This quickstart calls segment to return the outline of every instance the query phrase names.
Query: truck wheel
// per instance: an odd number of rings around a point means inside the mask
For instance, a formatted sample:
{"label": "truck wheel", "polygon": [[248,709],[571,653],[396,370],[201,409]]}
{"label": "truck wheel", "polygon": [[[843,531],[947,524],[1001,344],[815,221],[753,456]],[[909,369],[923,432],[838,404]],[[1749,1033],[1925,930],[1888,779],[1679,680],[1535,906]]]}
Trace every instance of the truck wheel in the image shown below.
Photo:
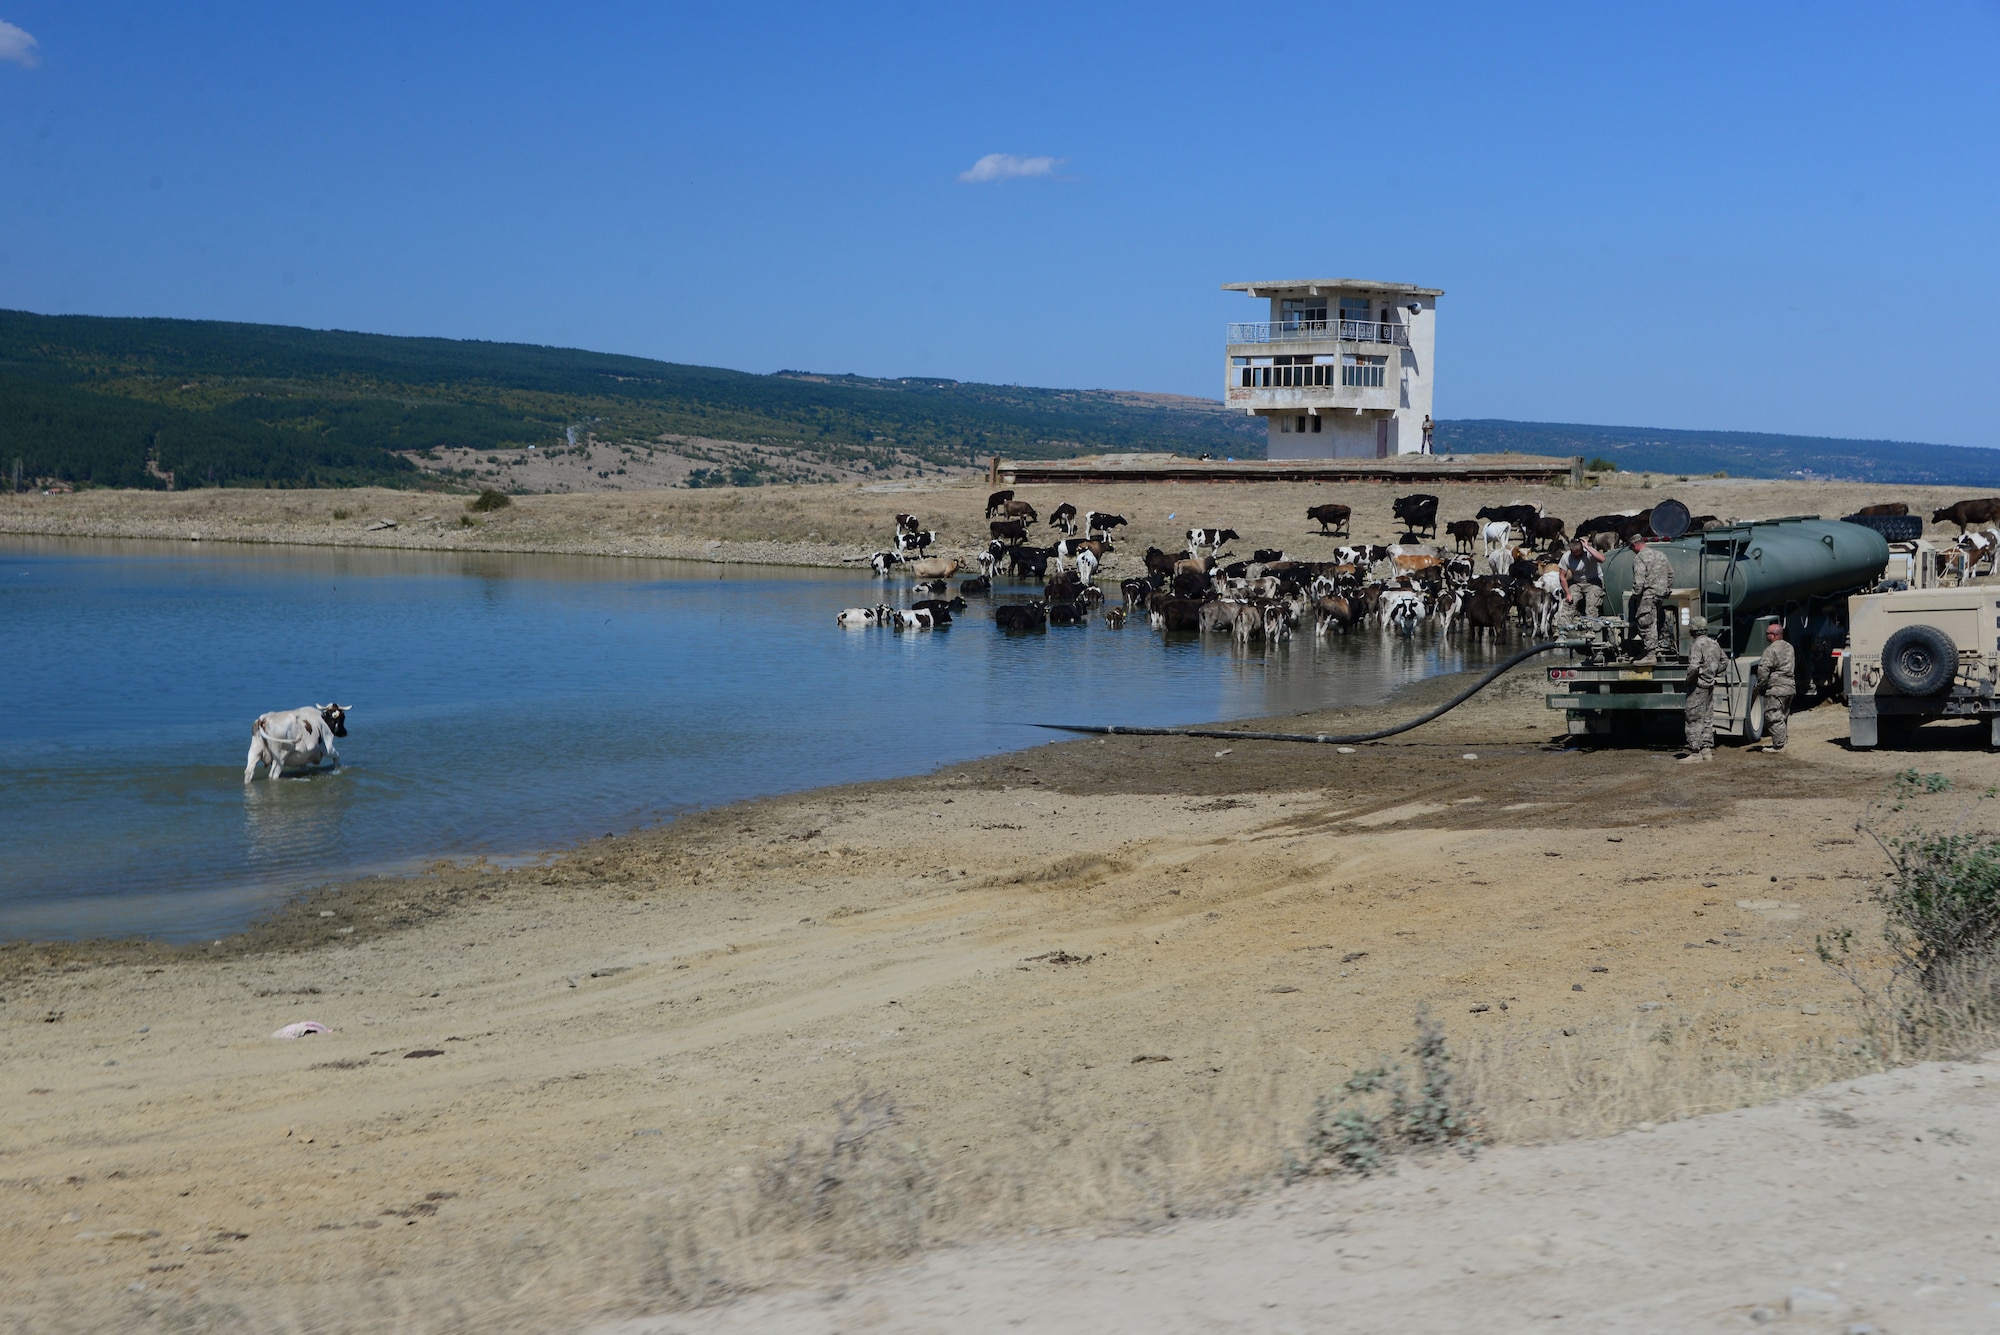
{"label": "truck wheel", "polygon": [[1950,686],[1957,669],[1957,647],[1952,639],[1936,627],[1920,624],[1906,626],[1892,634],[1883,646],[1882,663],[1884,678],[1902,694],[1912,697],[1937,696]]}

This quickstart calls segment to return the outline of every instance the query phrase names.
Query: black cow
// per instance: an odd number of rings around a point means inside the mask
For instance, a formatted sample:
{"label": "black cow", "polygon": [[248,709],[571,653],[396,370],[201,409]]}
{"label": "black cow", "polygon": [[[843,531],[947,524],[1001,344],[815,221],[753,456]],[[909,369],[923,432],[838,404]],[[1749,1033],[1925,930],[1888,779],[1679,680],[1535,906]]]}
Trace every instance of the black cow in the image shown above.
{"label": "black cow", "polygon": [[1481,520],[1502,520],[1528,534],[1532,525],[1542,514],[1537,506],[1521,504],[1504,506],[1483,506],[1477,512],[1476,517]]}
{"label": "black cow", "polygon": [[954,598],[948,601],[940,598],[931,598],[912,602],[912,610],[927,610],[932,614],[934,626],[941,627],[950,625],[953,612],[964,611],[967,605],[963,598]]}
{"label": "black cow", "polygon": [[1143,559],[1147,571],[1165,578],[1171,578],[1174,574],[1178,558],[1165,553],[1156,547],[1148,547]]}
{"label": "black cow", "polygon": [[1184,599],[1199,598],[1208,593],[1213,587],[1213,580],[1208,574],[1194,571],[1186,571],[1172,577],[1171,586],[1176,596]]}
{"label": "black cow", "polygon": [[1010,540],[1016,542],[1026,541],[1027,527],[1025,521],[1017,519],[991,521],[989,525],[990,536],[996,540]]}
{"label": "black cow", "polygon": [[995,623],[1001,629],[1007,631],[1029,631],[1045,629],[1047,622],[1046,611],[1040,603],[1031,602],[1026,604],[1005,604],[995,608]]}
{"label": "black cow", "polygon": [[986,507],[986,517],[991,519],[1000,508],[1015,497],[1015,492],[1011,488],[994,492],[989,495]]}
{"label": "black cow", "polygon": [[1561,546],[1565,541],[1565,521],[1555,516],[1539,516],[1523,529],[1525,535],[1533,542],[1545,543],[1551,547]]}
{"label": "black cow", "polygon": [[1051,526],[1058,527],[1067,535],[1074,535],[1074,521],[1078,512],[1073,504],[1065,502],[1051,511],[1048,521]]}
{"label": "black cow", "polygon": [[1257,564],[1267,564],[1284,561],[1284,554],[1281,550],[1271,549],[1257,549],[1251,554],[1250,561]]}
{"label": "black cow", "polygon": [[1047,603],[1046,611],[1048,623],[1052,625],[1082,625],[1087,623],[1089,606],[1081,597],[1072,600]]}
{"label": "black cow", "polygon": [[1008,549],[1007,554],[1011,573],[1017,578],[1045,578],[1051,553],[1045,549],[1017,545]]}
{"label": "black cow", "polygon": [[1633,534],[1651,533],[1650,523],[1652,512],[1651,508],[1634,515],[1611,514],[1594,517],[1579,524],[1573,532],[1576,538],[1588,538],[1598,533],[1614,533],[1624,542],[1628,542]]}
{"label": "black cow", "polygon": [[1406,535],[1413,537],[1421,530],[1428,531],[1434,538],[1437,530],[1436,516],[1439,499],[1436,495],[1419,493],[1397,498],[1393,502],[1392,511],[1394,518],[1404,524]]}
{"label": "black cow", "polygon": [[960,595],[977,595],[990,593],[991,589],[990,579],[983,575],[978,577],[965,580],[960,583]]}
{"label": "black cow", "polygon": [[1168,597],[1159,599],[1153,611],[1154,623],[1157,628],[1168,631],[1184,631],[1199,632],[1202,601],[1198,599]]}
{"label": "black cow", "polygon": [[1305,514],[1309,522],[1318,522],[1321,534],[1333,536],[1346,536],[1351,514],[1351,506],[1331,503],[1310,507]]}
{"label": "black cow", "polygon": [[1479,520],[1460,520],[1449,522],[1444,529],[1454,540],[1454,550],[1469,553],[1473,552],[1475,543],[1483,530]]}

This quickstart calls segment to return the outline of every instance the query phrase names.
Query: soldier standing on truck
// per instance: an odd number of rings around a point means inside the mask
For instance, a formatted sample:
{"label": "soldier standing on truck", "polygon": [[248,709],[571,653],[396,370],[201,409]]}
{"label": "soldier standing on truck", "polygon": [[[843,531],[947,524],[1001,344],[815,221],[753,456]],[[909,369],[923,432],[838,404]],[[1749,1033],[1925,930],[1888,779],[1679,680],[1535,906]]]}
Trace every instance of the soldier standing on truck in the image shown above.
{"label": "soldier standing on truck", "polygon": [[1687,754],[1681,762],[1712,762],[1714,745],[1713,718],[1714,690],[1719,681],[1726,686],[1729,659],[1716,640],[1708,635],[1706,618],[1695,616],[1690,619],[1691,639],[1684,688],[1686,695],[1684,713]]}
{"label": "soldier standing on truck", "polygon": [[1568,552],[1558,563],[1564,588],[1565,602],[1574,617],[1596,617],[1601,615],[1604,592],[1602,577],[1602,553],[1579,537],[1572,541]]}
{"label": "soldier standing on truck", "polygon": [[1760,749],[1768,753],[1781,753],[1786,746],[1788,713],[1795,693],[1796,650],[1783,637],[1781,624],[1773,620],[1766,625],[1767,645],[1755,669],[1764,701],[1764,720],[1767,745]]}
{"label": "soldier standing on truck", "polygon": [[1632,536],[1630,544],[1634,556],[1632,582],[1634,632],[1643,645],[1643,657],[1635,661],[1638,666],[1654,665],[1669,641],[1664,624],[1666,613],[1663,604],[1672,591],[1674,577],[1670,562],[1664,554],[1652,548],[1643,534]]}

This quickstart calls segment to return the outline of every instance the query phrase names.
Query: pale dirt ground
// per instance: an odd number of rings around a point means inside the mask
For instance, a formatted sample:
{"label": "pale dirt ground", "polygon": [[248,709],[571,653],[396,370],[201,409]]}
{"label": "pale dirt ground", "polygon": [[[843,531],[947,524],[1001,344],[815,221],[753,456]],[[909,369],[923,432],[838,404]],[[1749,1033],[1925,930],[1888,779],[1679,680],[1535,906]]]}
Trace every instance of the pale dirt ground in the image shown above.
{"label": "pale dirt ground", "polygon": [[[891,543],[894,514],[913,513],[942,539],[934,551],[970,559],[988,540],[985,479],[926,479],[711,489],[668,488],[517,497],[509,508],[482,516],[467,516],[464,496],[376,489],[296,491],[206,490],[175,492],[96,491],[0,498],[0,532],[238,542],[654,556],[734,562],[834,566],[857,561]],[[1015,487],[1044,517],[1061,501],[1127,516],[1106,575],[1144,570],[1140,558],[1148,544],[1178,551],[1190,526],[1234,527],[1242,536],[1237,553],[1271,546],[1300,559],[1327,559],[1344,540],[1322,536],[1302,516],[1310,505],[1333,501],[1352,505],[1354,541],[1393,541],[1392,500],[1405,486],[1258,483]],[[1573,524],[1599,513],[1643,509],[1671,495],[1695,512],[1745,519],[1797,514],[1842,515],[1868,503],[1900,499],[1920,513],[1979,493],[1956,489],[1769,481],[1618,475],[1595,489],[1487,484],[1425,485],[1441,497],[1440,522],[1472,516],[1481,505],[1531,501]],[[380,520],[396,520],[395,529],[369,529]]]}
{"label": "pale dirt ground", "polygon": [[942,470],[905,457],[899,467],[867,468],[791,446],[769,446],[700,437],[664,436],[655,442],[639,443],[586,440],[575,446],[489,451],[442,449],[411,457],[426,473],[450,473],[475,486],[533,493],[626,492],[686,486],[698,468],[726,474],[734,467],[758,468],[794,483],[876,482],[916,476],[970,475],[972,468]]}
{"label": "pale dirt ground", "polygon": [[[1781,1249],[1851,1229],[1823,1254],[1910,1287],[1905,1221],[1984,1207],[1988,1178],[1969,1166],[1964,1200],[1937,1201],[1930,1141],[1881,1155],[1902,1124],[1856,1104],[1863,1127],[1832,1138],[1792,1112],[1790,1140],[1732,1121],[1424,1169],[1354,1188],[1269,1195],[1317,1097],[1408,1041],[1421,1006],[1443,1019],[1497,1139],[1525,1144],[1760,1102],[1863,1070],[1855,994],[1810,954],[1815,933],[1880,925],[1864,891],[1883,863],[1852,826],[1864,801],[1912,759],[1975,789],[1997,773],[1966,732],[1940,734],[1922,757],[1847,753],[1839,710],[1799,716],[1791,755],[1680,768],[1660,754],[1554,750],[1538,674],[1527,670],[1426,729],[1343,756],[1330,748],[1134,737],[1064,743],[903,780],[742,804],[514,869],[475,865],[336,888],[218,947],[14,947],[0,950],[0,1306],[14,1331],[572,1331],[806,1283],[816,1295],[924,1248],[1061,1233],[1063,1248],[962,1252],[864,1290],[851,1329],[981,1329],[931,1319],[937,1286],[965,1282],[964,1306],[1018,1276],[1008,1299],[1072,1293],[1080,1314],[1119,1304],[1135,1329],[1272,1329],[1298,1312],[1236,1309],[1231,1297],[1294,1254],[1301,1206],[1368,1245],[1380,1277],[1352,1290],[1384,1328],[1437,1329],[1424,1314],[1510,1303],[1583,1315],[1661,1296],[1669,1330],[1830,1277]],[[1176,1259],[1241,1236],[1253,1244],[1199,1307],[1180,1283],[1133,1284],[1138,1273],[1208,1274]],[[838,1103],[864,1091],[895,1100],[898,1116],[844,1158],[831,1150]],[[690,1324],[804,1330],[830,1319],[783,1299]],[[1625,1232],[1556,1209],[1590,1183],[1633,1183],[1600,1209]],[[1276,1300],[1331,1303],[1335,1251]],[[1244,1215],[1153,1240],[1087,1241],[1235,1209]],[[1990,1104],[1945,1119],[1985,1154]],[[1380,721],[1375,709],[1298,720],[1307,729]],[[307,1018],[334,1032],[292,1043],[268,1035]],[[1054,1311],[1008,1309],[1026,1328],[1059,1327]],[[1847,1213],[1805,1227],[1823,1197],[1853,1202]],[[1432,681],[1391,707],[1416,709],[1452,684]],[[1541,1163],[1573,1165],[1577,1180],[1543,1186]],[[1737,1253],[1731,1289],[1703,1259]],[[1932,1268],[1974,1271],[1941,1245]]]}
{"label": "pale dirt ground", "polygon": [[2000,1135],[2000,1053],[1968,1063],[1918,1066],[1832,1084],[1808,1096],[1587,1142],[1491,1150],[1470,1161],[1449,1154],[1406,1164],[1392,1177],[1295,1185],[1233,1216],[1177,1224],[1157,1232],[947,1248],[891,1273],[753,1298],[731,1306],[606,1325],[595,1335],[694,1335],[698,1332],[878,1333],[888,1335],[1030,1331],[1104,1335],[1169,1335],[1180,1332],[1499,1332],[1565,1330],[1670,1335],[1692,1332],[1988,1332],[2000,1321],[2000,1203],[1990,1147]]}

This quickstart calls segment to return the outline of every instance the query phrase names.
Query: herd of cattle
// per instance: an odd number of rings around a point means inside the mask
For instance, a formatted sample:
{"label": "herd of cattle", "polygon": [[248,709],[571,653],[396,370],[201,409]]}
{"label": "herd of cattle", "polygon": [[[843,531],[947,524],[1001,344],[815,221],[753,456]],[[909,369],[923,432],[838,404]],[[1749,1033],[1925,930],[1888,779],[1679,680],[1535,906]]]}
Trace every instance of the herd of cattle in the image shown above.
{"label": "herd of cattle", "polygon": [[[1227,526],[1189,528],[1183,554],[1149,547],[1142,556],[1143,571],[1119,582],[1120,600],[1109,603],[1093,576],[1115,550],[1111,536],[1128,522],[1120,515],[1060,504],[1046,518],[1046,546],[1030,542],[1031,530],[1045,522],[1033,505],[1001,490],[988,499],[989,542],[973,559],[979,573],[960,582],[952,598],[949,580],[963,569],[958,558],[928,555],[938,538],[913,515],[897,515],[893,544],[868,558],[880,577],[907,568],[921,597],[908,606],[854,607],[837,614],[841,627],[928,630],[948,625],[972,597],[992,594],[996,578],[1040,582],[1040,597],[995,605],[993,619],[1003,630],[1024,631],[1087,623],[1096,612],[1114,629],[1142,615],[1155,630],[1230,634],[1240,642],[1284,640],[1306,624],[1318,635],[1370,626],[1411,636],[1425,625],[1503,636],[1514,622],[1546,634],[1561,607],[1562,581],[1544,557],[1567,539],[1565,524],[1532,506],[1485,507],[1476,518],[1445,526],[1459,550],[1447,555],[1421,539],[1437,533],[1437,496],[1420,494],[1397,499],[1393,512],[1406,530],[1401,544],[1340,546],[1331,561],[1293,561],[1279,548],[1258,548],[1241,558],[1228,548],[1242,536]],[[1346,537],[1352,508],[1324,503],[1306,511],[1324,534]],[[1644,532],[1649,512],[1588,520],[1579,534]],[[1473,543],[1484,543],[1484,560],[1475,564]]]}
{"label": "herd of cattle", "polygon": [[[1341,546],[1330,560],[1293,560],[1280,548],[1255,548],[1245,557],[1227,549],[1242,536],[1227,526],[1189,528],[1184,552],[1148,547],[1141,559],[1144,570],[1119,582],[1120,600],[1110,601],[1093,577],[1115,551],[1111,536],[1128,522],[1123,516],[1060,504],[1043,520],[1033,505],[1003,489],[988,499],[989,542],[971,561],[979,570],[951,591],[951,577],[971,570],[958,558],[928,554],[939,538],[913,515],[896,515],[894,543],[868,559],[880,577],[907,568],[921,597],[907,606],[854,607],[838,613],[838,624],[847,628],[937,629],[968,609],[967,599],[993,594],[996,579],[1040,582],[1039,596],[993,606],[994,623],[1009,632],[1088,623],[1095,612],[1113,629],[1143,616],[1155,630],[1231,634],[1238,642],[1284,640],[1304,626],[1321,635],[1368,627],[1410,636],[1428,624],[1443,632],[1506,636],[1515,625],[1539,637],[1549,635],[1563,609],[1564,586],[1557,562],[1567,542],[1583,539],[1605,552],[1651,530],[1651,509],[1596,516],[1570,530],[1564,521],[1528,504],[1480,507],[1475,517],[1443,524],[1453,549],[1439,546],[1438,496],[1420,493],[1394,499],[1393,514],[1403,531],[1399,543]],[[1933,513],[1932,523],[1956,522],[1973,561],[2000,552],[2000,527],[1971,534],[1971,525],[2000,522],[2000,499],[1963,502]],[[1348,536],[1350,506],[1322,503],[1305,512],[1324,536]],[[1712,514],[1691,517],[1690,529],[1712,528],[1725,522]],[[1866,506],[1861,514],[1908,514],[1906,505]],[[1045,546],[1030,541],[1031,531],[1044,523]]]}

